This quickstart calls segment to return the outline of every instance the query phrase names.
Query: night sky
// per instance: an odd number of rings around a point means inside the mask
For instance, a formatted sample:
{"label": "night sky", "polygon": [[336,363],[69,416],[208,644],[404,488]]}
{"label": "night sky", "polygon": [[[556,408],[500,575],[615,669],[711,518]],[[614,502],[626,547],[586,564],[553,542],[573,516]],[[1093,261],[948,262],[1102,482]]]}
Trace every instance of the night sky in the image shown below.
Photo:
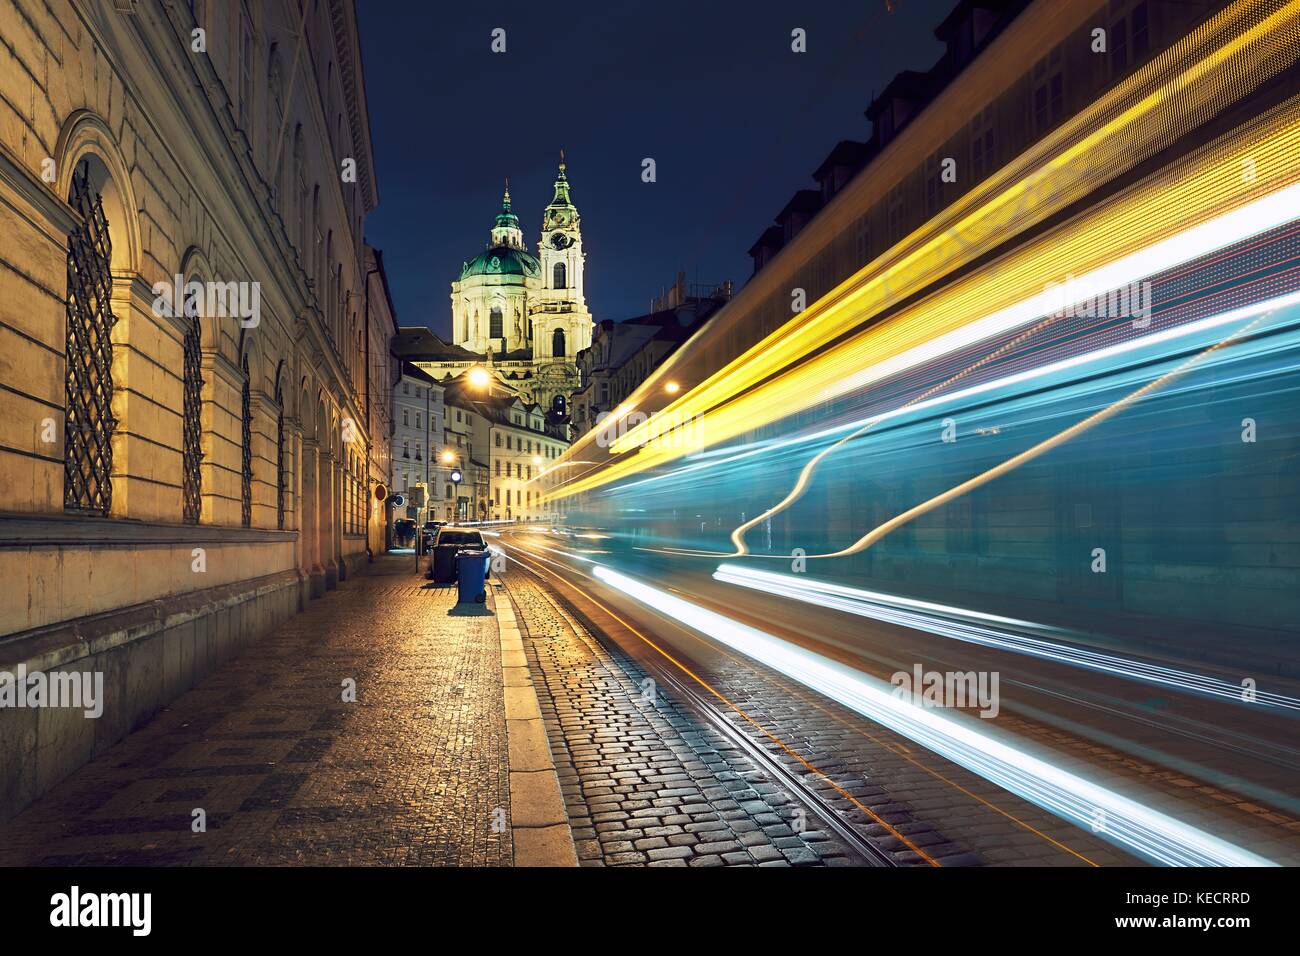
{"label": "night sky", "polygon": [[[894,0],[891,14],[884,0],[793,2],[721,0],[579,0],[567,3],[357,0],[380,201],[366,228],[368,241],[383,251],[400,325],[427,325],[446,337],[450,328],[449,286],[463,262],[484,249],[507,175],[527,246],[536,252],[542,208],[550,201],[560,148],[564,149],[587,254],[585,294],[594,318],[623,320],[649,311],[649,301],[683,269],[689,281],[745,283],[753,269],[746,251],[796,189],[814,186],[810,175],[839,139],[866,139],[870,128],[862,110],[901,68],[928,69],[943,51],[931,31],[952,8],[955,0]],[[808,53],[791,53],[791,29],[807,30]],[[507,30],[507,53],[490,52],[491,30]],[[658,182],[640,181],[644,157],[656,159]]]}

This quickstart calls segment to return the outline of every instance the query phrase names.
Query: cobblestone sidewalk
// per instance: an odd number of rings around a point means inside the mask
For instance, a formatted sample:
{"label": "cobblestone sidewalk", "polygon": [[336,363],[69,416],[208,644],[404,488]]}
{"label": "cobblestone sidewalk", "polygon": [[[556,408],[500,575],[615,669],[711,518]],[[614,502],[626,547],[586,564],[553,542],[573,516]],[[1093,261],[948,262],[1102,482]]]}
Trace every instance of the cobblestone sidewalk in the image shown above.
{"label": "cobblestone sidewalk", "polygon": [[[413,573],[411,556],[386,556],[244,652],[180,698],[146,726],[60,784],[0,829],[0,865],[329,864],[510,865],[509,786],[501,654],[496,618],[483,608],[455,610],[455,588],[434,587]],[[347,678],[356,681],[356,703],[342,700]],[[192,832],[195,809],[206,814],[206,832]]]}
{"label": "cobblestone sidewalk", "polygon": [[662,690],[650,689],[633,660],[615,655],[555,608],[529,574],[516,573],[506,576],[506,585],[517,611],[535,687],[549,736],[580,862],[583,866],[799,866],[843,865],[857,862],[833,835],[816,829],[815,818],[803,816],[800,805],[774,783],[738,748],[669,699]]}

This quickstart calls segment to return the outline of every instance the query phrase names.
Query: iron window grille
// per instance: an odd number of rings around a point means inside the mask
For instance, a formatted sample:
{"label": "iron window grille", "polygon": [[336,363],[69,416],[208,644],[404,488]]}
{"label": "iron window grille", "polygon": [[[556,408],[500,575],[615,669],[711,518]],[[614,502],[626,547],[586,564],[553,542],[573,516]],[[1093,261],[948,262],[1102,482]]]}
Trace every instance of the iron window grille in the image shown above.
{"label": "iron window grille", "polygon": [[113,389],[111,330],[116,320],[111,308],[111,242],[101,196],[91,188],[88,164],[84,163],[73,174],[70,202],[81,218],[81,224],[70,233],[67,259],[65,461],[65,509],[108,515],[111,508],[112,436],[116,425],[111,406]]}
{"label": "iron window grille", "polygon": [[277,382],[275,397],[278,409],[277,426],[277,528],[283,531],[285,527],[285,492],[286,484],[284,446],[285,439],[284,428],[284,410],[281,384]]}
{"label": "iron window grille", "polygon": [[244,527],[251,527],[252,499],[251,415],[251,380],[247,352],[242,359],[242,369],[244,377],[242,392],[242,465],[241,469],[242,485],[242,509],[241,522]]}
{"label": "iron window grille", "polygon": [[201,412],[203,379],[201,369],[201,342],[199,321],[188,309],[190,320],[184,337],[183,404],[182,424],[183,430],[183,521],[188,524],[198,524],[201,512]]}

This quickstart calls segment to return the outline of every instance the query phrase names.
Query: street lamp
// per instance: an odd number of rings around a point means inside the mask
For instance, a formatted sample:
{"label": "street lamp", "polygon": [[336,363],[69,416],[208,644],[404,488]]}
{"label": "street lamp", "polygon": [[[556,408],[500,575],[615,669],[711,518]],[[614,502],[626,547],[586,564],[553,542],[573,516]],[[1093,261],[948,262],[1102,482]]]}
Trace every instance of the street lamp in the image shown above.
{"label": "street lamp", "polygon": [[459,468],[451,470],[450,479],[455,487],[455,497],[457,501],[456,514],[458,519],[459,484],[463,481],[463,475]]}
{"label": "street lamp", "polygon": [[482,367],[475,367],[470,370],[468,377],[469,384],[477,389],[486,389],[490,383],[491,377],[487,370]]}
{"label": "street lamp", "polygon": [[669,381],[665,386],[664,390],[667,394],[672,395],[677,394],[680,390],[680,385],[674,381]]}

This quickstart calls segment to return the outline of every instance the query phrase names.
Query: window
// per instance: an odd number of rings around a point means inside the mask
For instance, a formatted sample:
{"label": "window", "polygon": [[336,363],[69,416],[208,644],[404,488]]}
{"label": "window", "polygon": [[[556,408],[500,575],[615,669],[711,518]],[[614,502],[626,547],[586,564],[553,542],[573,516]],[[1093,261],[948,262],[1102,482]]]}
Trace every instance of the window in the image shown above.
{"label": "window", "polygon": [[513,440],[511,435],[507,435],[505,440],[506,442],[506,449],[510,451],[513,447],[512,442]]}
{"label": "window", "polygon": [[853,265],[855,269],[869,261],[870,255],[870,232],[869,223],[870,217],[869,213],[865,213],[856,220],[854,231],[854,258]]}
{"label": "window", "polygon": [[1033,98],[1032,103],[1034,135],[1042,137],[1064,118],[1064,102],[1061,46],[1059,45],[1034,65],[1032,75]]}
{"label": "window", "polygon": [[497,459],[495,463],[495,475],[500,478],[501,475],[501,460]]}
{"label": "window", "polygon": [[296,207],[297,225],[296,234],[299,256],[302,264],[306,269],[307,241],[307,216],[308,194],[302,171],[305,167],[303,156],[303,143],[302,124],[297,124],[295,131],[293,168],[297,177],[297,200]]}
{"label": "window", "polygon": [[[1130,15],[1120,17],[1112,23],[1110,34],[1112,41],[1111,58],[1112,79],[1118,79],[1126,73],[1130,67],[1138,64],[1146,57],[1149,47],[1147,2],[1144,1],[1134,5]],[[1112,14],[1127,4],[1112,0],[1111,7]]]}
{"label": "window", "polygon": [[566,355],[565,344],[565,337],[563,329],[555,329],[552,338],[552,357],[563,357]]}
{"label": "window", "polygon": [[422,461],[422,443],[417,441],[416,446],[415,456],[415,460]]}
{"label": "window", "polygon": [[403,411],[403,426],[408,428],[409,424],[409,410],[404,408]]}
{"label": "window", "polygon": [[942,190],[941,185],[939,157],[937,153],[928,157],[925,163],[925,210],[927,216],[933,216],[939,209]]}
{"label": "window", "polygon": [[553,269],[553,288],[558,289],[566,289],[566,264],[561,261],[555,263]]}
{"label": "window", "polygon": [[[198,524],[201,510],[201,391],[204,380],[201,371],[200,327],[197,315],[188,307],[185,314],[190,318],[184,340],[183,402],[182,428],[183,448],[183,522],[189,524]],[[279,441],[282,448],[283,415],[281,412]]]}
{"label": "window", "polygon": [[409,439],[403,439],[403,457],[410,459],[410,444]]}
{"label": "window", "polygon": [[495,435],[495,444],[499,449],[502,445],[502,436],[500,432],[496,432]]}
{"label": "window", "polygon": [[248,122],[253,94],[252,73],[252,36],[247,24],[241,24],[240,69],[241,79],[239,107],[240,126],[252,141]]}
{"label": "window", "polygon": [[975,116],[970,123],[970,166],[972,183],[979,182],[992,173],[995,164],[993,121],[993,108],[989,106]]}
{"label": "window", "polygon": [[64,508],[107,515],[111,509],[112,435],[116,423],[110,410],[113,391],[111,330],[116,320],[104,291],[112,286],[108,227],[99,198],[91,182],[89,165],[84,163],[74,172],[69,202],[81,215],[81,222],[68,237],[67,271],[65,396],[66,400]]}
{"label": "window", "polygon": [[903,237],[904,227],[903,211],[904,203],[904,184],[900,182],[889,191],[887,200],[888,242],[893,243],[897,242]]}
{"label": "window", "polygon": [[241,478],[241,523],[243,527],[251,527],[252,490],[251,417],[251,378],[247,352],[245,352],[241,362],[244,379],[242,389],[241,412],[242,457]]}
{"label": "window", "polygon": [[497,305],[493,305],[490,310],[489,323],[489,337],[494,339],[503,337],[503,321],[501,308]]}
{"label": "window", "polygon": [[415,425],[416,429],[422,429],[422,418],[421,414],[417,412],[415,416]]}
{"label": "window", "polygon": [[285,471],[285,441],[284,420],[285,416],[283,395],[278,375],[276,387],[276,401],[278,409],[277,422],[277,526],[278,530],[285,530],[285,497],[287,489],[287,479]]}

